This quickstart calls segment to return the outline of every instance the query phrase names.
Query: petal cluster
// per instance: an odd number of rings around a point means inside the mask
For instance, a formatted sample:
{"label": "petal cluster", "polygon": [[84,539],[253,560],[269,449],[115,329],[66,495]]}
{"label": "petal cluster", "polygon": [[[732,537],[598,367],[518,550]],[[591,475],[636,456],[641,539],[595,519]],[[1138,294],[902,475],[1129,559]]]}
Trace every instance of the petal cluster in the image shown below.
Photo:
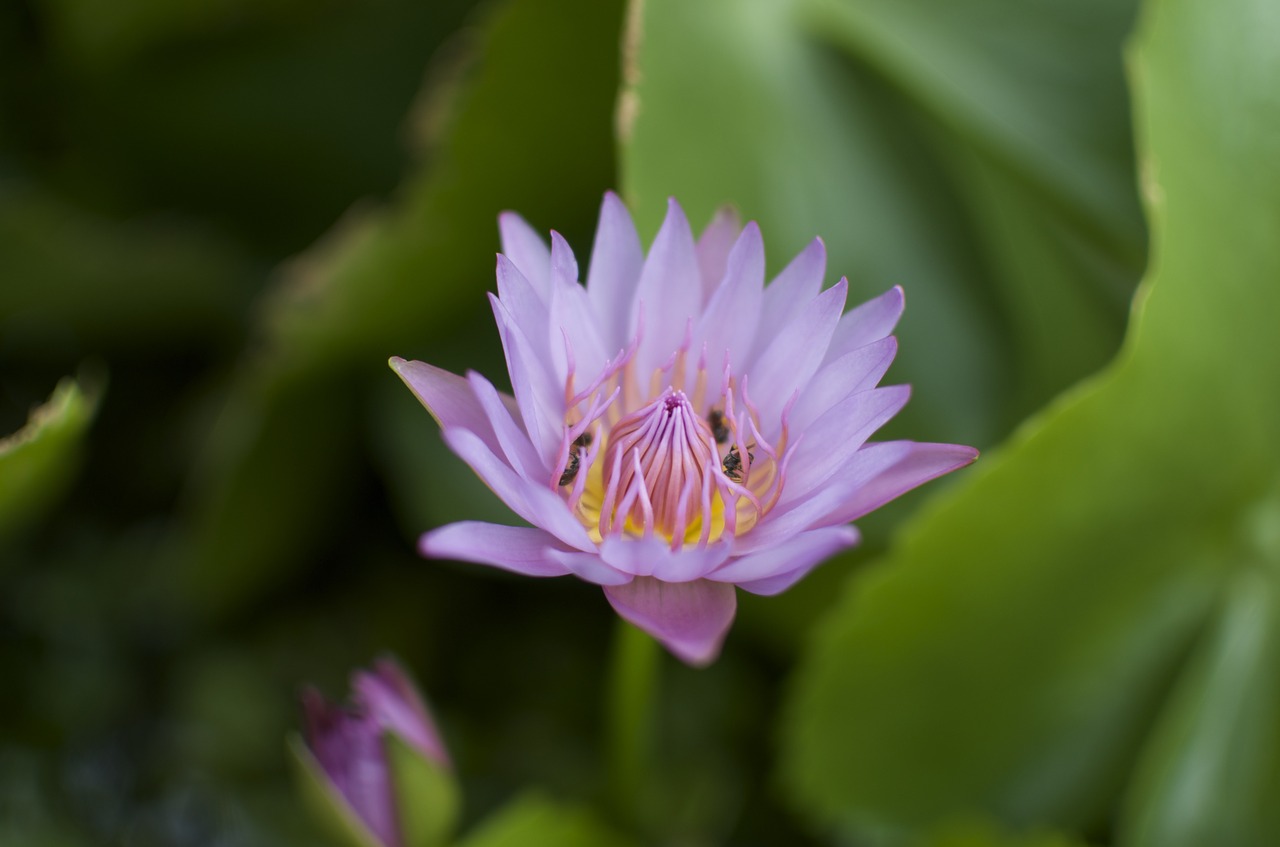
{"label": "petal cluster", "polygon": [[504,395],[480,374],[455,375],[426,364],[394,358],[390,364],[439,422],[446,442],[529,527],[462,522],[427,533],[419,544],[424,555],[486,564],[533,576],[573,575],[601,585],[613,608],[691,664],[714,660],[736,611],[735,586],[761,595],[782,592],[827,557],[859,541],[850,522],[919,484],[974,461],[977,451],[960,445],[868,441],[909,399],[907,386],[877,387],[897,351],[892,332],[904,305],[899,287],[845,313],[846,280],[824,289],[825,249],[817,238],[766,286],[764,246],[758,227],[722,212],[697,239],[675,200],[647,256],[622,201],[607,194],[584,287],[569,244],[553,231],[549,245],[511,212],[500,217],[503,250],[497,261],[497,294],[490,297],[506,356],[514,397]]}

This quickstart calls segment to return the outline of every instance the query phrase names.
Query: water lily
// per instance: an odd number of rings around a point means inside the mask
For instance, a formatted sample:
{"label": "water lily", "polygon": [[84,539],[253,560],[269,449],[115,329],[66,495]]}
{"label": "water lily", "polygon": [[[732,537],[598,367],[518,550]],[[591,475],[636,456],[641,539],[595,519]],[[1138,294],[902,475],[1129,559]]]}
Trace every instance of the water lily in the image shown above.
{"label": "water lily", "polygon": [[[397,664],[384,658],[370,671],[357,671],[352,678],[352,704],[332,704],[314,689],[303,691],[305,765],[325,790],[325,800],[343,821],[342,832],[353,835],[352,842],[367,847],[408,847],[444,843],[442,835],[453,823],[455,801],[448,755],[431,715],[409,678]],[[423,809],[427,812],[427,821],[421,821]]]}
{"label": "water lily", "polygon": [[859,542],[852,521],[916,486],[973,461],[977,451],[960,445],[867,440],[908,402],[908,386],[876,387],[897,352],[892,332],[904,305],[899,287],[845,313],[846,279],[824,290],[825,248],[816,238],[766,287],[762,234],[753,222],[741,228],[732,214],[720,213],[696,242],[684,213],[674,199],[647,257],[623,202],[607,193],[584,288],[571,247],[554,231],[548,244],[517,214],[500,216],[503,252],[497,258],[497,296],[490,295],[515,396],[506,396],[478,373],[458,376],[421,362],[393,358],[390,364],[438,421],[448,444],[529,527],[463,521],[426,533],[419,544],[423,555],[491,565],[531,576],[573,575],[600,585],[615,610],[691,665],[714,661],[736,613],[736,588],[767,596],[783,591],[828,557]]}

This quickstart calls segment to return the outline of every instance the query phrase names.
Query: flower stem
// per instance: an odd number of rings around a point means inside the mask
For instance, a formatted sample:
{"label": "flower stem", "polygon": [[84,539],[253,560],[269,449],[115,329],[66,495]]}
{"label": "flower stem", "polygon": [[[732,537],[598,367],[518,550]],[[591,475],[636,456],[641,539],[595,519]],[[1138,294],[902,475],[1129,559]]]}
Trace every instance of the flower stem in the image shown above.
{"label": "flower stem", "polygon": [[643,828],[647,777],[653,771],[655,716],[659,670],[662,654],[657,642],[644,632],[619,618],[615,630],[606,728],[612,805],[622,820],[636,827]]}

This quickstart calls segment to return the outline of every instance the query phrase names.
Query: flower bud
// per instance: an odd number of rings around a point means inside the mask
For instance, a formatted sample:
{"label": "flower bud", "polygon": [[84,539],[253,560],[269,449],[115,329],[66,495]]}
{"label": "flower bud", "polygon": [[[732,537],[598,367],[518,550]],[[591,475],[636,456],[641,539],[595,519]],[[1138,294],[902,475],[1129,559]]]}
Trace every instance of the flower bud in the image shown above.
{"label": "flower bud", "polygon": [[387,659],[378,661],[372,670],[353,673],[351,705],[330,704],[318,691],[309,687],[302,695],[305,743],[293,743],[293,751],[316,808],[344,842],[355,847],[428,847],[445,843],[456,817],[458,798],[449,760],[431,715],[410,680],[397,664]]}

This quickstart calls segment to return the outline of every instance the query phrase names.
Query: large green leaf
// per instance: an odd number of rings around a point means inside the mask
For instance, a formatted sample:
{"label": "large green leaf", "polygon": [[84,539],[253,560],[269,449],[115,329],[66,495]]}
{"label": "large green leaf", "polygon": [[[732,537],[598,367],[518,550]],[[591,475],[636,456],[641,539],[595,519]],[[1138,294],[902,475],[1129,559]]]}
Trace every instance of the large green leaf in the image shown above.
{"label": "large green leaf", "polygon": [[48,401],[33,411],[27,424],[19,431],[0,440],[0,543],[7,541],[20,527],[38,517],[64,493],[74,471],[82,449],[81,441],[94,415],[97,401],[97,392],[86,393],[75,380],[67,379],[59,384]]}
{"label": "large green leaf", "polygon": [[[1233,0],[1210,7],[1185,0],[1153,0],[1132,62],[1146,199],[1156,251],[1121,358],[1099,378],[1055,403],[905,531],[887,563],[855,581],[823,626],[791,697],[785,770],[794,798],[814,819],[848,828],[914,827],[966,810],[983,810],[1013,824],[1040,822],[1067,827],[1098,826],[1112,814],[1141,748],[1148,775],[1130,803],[1131,833],[1165,833],[1213,819],[1208,808],[1183,804],[1188,780],[1202,773],[1229,774],[1233,791],[1248,799],[1268,792],[1280,761],[1275,743],[1258,733],[1250,756],[1239,755],[1252,728],[1280,724],[1271,684],[1247,681],[1274,675],[1275,531],[1280,418],[1280,346],[1273,342],[1280,311],[1280,165],[1273,142],[1280,132],[1279,21],[1263,1]],[[1248,845],[1280,841],[1275,819],[1258,814],[1215,834],[1213,844]],[[1180,680],[1159,733],[1146,737],[1193,645],[1207,629],[1216,631]],[[1218,602],[1228,583],[1249,599]],[[1237,702],[1247,718],[1234,729],[1228,704]]]}
{"label": "large green leaf", "polygon": [[624,185],[644,228],[654,228],[667,194],[677,194],[696,221],[727,201],[761,222],[775,269],[817,233],[827,240],[831,278],[848,274],[854,301],[901,282],[909,302],[896,374],[919,389],[903,424],[917,436],[989,443],[1051,395],[1106,362],[1119,343],[1126,300],[1140,270],[1144,244],[1133,181],[1119,48],[1131,15],[1131,4],[1110,2],[1036,4],[991,0],[958,4],[937,0],[806,0],[691,3],[657,0],[640,4],[630,41],[637,45],[622,109]]}

